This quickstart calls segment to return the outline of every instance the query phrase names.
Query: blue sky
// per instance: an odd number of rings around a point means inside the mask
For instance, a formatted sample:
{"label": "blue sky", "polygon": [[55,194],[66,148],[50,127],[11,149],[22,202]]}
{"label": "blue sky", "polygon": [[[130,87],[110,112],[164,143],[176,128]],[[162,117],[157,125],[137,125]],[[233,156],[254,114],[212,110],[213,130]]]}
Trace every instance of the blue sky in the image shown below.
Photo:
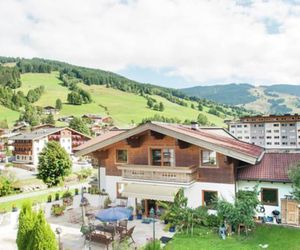
{"label": "blue sky", "polygon": [[119,73],[134,80],[176,88],[189,86],[239,82],[246,82],[257,85],[283,83],[300,84],[299,60],[300,56],[300,0],[150,0],[75,0],[0,0],[0,32],[6,36],[0,36],[0,56],[41,57],[69,62],[78,65],[103,69]]}

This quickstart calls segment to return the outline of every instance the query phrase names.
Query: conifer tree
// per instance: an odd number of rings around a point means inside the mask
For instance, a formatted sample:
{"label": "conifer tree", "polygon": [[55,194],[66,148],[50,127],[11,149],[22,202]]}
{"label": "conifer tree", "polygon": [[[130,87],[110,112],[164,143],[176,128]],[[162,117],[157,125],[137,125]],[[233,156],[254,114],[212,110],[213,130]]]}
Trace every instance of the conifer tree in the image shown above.
{"label": "conifer tree", "polygon": [[32,211],[32,204],[29,202],[25,202],[27,203],[23,203],[22,208],[19,215],[19,224],[18,229],[16,242],[19,250],[26,250],[27,248],[27,243],[32,231],[35,224],[36,217],[36,213]]}
{"label": "conifer tree", "polygon": [[28,240],[27,250],[58,250],[58,244],[54,233],[51,229],[50,225],[47,222],[42,211],[40,211],[37,216],[34,226],[33,231],[32,229],[30,237]]}

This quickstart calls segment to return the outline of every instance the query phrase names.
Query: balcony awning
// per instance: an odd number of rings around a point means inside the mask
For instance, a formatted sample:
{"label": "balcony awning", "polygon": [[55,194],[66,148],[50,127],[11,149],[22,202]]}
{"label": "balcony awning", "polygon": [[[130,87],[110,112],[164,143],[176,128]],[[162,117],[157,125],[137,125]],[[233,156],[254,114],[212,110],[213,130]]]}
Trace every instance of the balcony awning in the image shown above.
{"label": "balcony awning", "polygon": [[124,187],[122,191],[122,196],[127,197],[132,197],[142,199],[150,199],[155,200],[168,201],[173,202],[174,200],[174,196],[176,195],[180,188],[179,187],[167,186],[148,184],[143,184],[129,183],[124,185]]}

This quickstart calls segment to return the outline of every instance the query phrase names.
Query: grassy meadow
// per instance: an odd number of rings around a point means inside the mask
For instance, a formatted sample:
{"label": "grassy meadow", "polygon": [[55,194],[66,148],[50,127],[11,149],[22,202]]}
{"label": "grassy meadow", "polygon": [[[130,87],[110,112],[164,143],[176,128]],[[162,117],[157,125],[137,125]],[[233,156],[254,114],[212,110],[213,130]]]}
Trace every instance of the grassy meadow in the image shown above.
{"label": "grassy meadow", "polygon": [[[151,96],[159,102],[163,102],[165,109],[163,112],[151,110],[147,106],[147,101],[144,97],[99,85],[89,85],[79,84],[80,87],[88,91],[92,96],[93,102],[89,104],[77,105],[79,106],[66,104],[69,91],[66,87],[61,85],[58,72],[53,72],[49,74],[45,73],[27,73],[21,75],[22,86],[18,90],[22,90],[26,95],[29,89],[37,88],[42,84],[45,88],[45,92],[41,97],[34,105],[43,107],[48,105],[55,106],[55,102],[57,98],[60,98],[64,104],[62,109],[56,118],[69,115],[80,116],[86,113],[93,113],[112,116],[117,126],[127,126],[133,123],[137,124],[144,118],[153,116],[156,114],[162,115],[170,118],[175,117],[183,121],[186,119],[195,120],[199,113],[205,114],[208,118],[210,122],[220,126],[224,126],[223,120],[219,117],[207,113],[207,109],[205,106],[204,111],[200,112],[195,109],[189,108],[192,102],[188,101],[189,107],[184,107],[173,103],[159,96]],[[19,114],[15,112],[0,106],[0,120],[7,119],[10,125],[18,118]],[[106,111],[104,107],[108,108]],[[60,122],[58,125],[62,125]]]}

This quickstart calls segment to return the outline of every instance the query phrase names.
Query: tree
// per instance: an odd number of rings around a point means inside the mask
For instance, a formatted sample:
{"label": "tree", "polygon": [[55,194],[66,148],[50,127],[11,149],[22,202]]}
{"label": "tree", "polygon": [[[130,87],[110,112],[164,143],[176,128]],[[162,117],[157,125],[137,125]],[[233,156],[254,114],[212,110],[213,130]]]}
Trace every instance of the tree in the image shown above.
{"label": "tree", "polygon": [[159,111],[163,112],[164,110],[164,105],[161,101],[159,104]]}
{"label": "tree", "polygon": [[55,120],[53,114],[49,114],[43,121],[44,124],[48,124],[55,125]]}
{"label": "tree", "polygon": [[68,154],[65,149],[60,146],[60,144],[54,141],[50,141],[44,148],[40,154],[39,158],[38,169],[38,178],[41,179],[49,186],[57,185],[61,181],[65,179],[63,178],[71,173],[72,163],[70,158]]}
{"label": "tree", "polygon": [[90,131],[85,121],[82,119],[78,117],[76,117],[69,123],[69,127],[81,133],[88,135],[90,135]]}
{"label": "tree", "polygon": [[35,126],[39,124],[39,117],[37,113],[37,109],[34,107],[30,105],[26,105],[25,110],[20,116],[19,120],[28,122],[31,126]]}
{"label": "tree", "polygon": [[19,220],[18,227],[17,237],[16,242],[19,250],[27,250],[28,248],[28,239],[30,239],[31,233],[34,227],[35,222],[36,218],[36,214],[32,211],[32,206],[31,202],[26,202],[22,204],[22,206],[18,220]]}
{"label": "tree", "polygon": [[62,103],[61,99],[58,98],[56,101],[56,102],[55,106],[57,110],[61,110],[62,108]]}
{"label": "tree", "polygon": [[147,106],[151,109],[152,108],[154,104],[151,98],[149,98],[147,102]]}
{"label": "tree", "polygon": [[58,244],[56,240],[54,232],[51,229],[50,225],[48,224],[42,211],[40,210],[36,217],[35,221],[34,226],[26,243],[28,242],[27,249],[34,250],[58,250]]}
{"label": "tree", "polygon": [[293,186],[293,191],[292,193],[296,199],[300,201],[300,163],[299,163],[291,169],[288,174],[289,178],[292,182],[293,183],[292,188]]}
{"label": "tree", "polygon": [[70,94],[69,92],[67,99],[68,103],[75,105],[81,105],[83,101],[81,95],[78,93],[74,91],[73,90]]}
{"label": "tree", "polygon": [[234,203],[231,203],[224,200],[220,200],[216,202],[216,206],[218,215],[222,220],[230,224],[237,229],[239,224],[244,224],[246,227],[251,228],[255,226],[254,219],[253,219],[256,213],[255,209],[259,204],[257,186],[252,191],[248,191],[242,190],[238,191],[236,198]]}
{"label": "tree", "polygon": [[199,111],[203,111],[203,107],[200,102],[199,104],[198,102],[198,109]]}
{"label": "tree", "polygon": [[208,123],[208,119],[205,115],[200,113],[198,116],[197,120],[199,124],[203,125],[207,125]]}

